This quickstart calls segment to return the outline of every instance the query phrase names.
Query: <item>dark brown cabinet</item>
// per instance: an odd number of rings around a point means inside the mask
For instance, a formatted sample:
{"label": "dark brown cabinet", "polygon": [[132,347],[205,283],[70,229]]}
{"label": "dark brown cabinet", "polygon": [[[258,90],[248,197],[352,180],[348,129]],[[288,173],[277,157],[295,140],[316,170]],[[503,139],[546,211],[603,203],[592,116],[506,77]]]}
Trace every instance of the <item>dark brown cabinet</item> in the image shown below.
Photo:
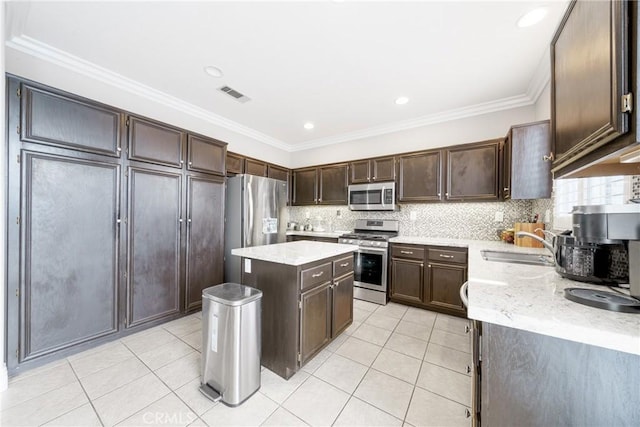
{"label": "dark brown cabinet", "polygon": [[393,243],[390,250],[391,254],[390,264],[391,270],[390,297],[392,301],[429,309],[459,316],[467,316],[459,296],[460,288],[467,278],[467,253],[465,248],[458,248],[399,244]]}
{"label": "dark brown cabinet", "polygon": [[266,177],[267,175],[267,163],[258,160],[246,158],[245,161],[245,173],[247,174]]}
{"label": "dark brown cabinet", "polygon": [[445,149],[446,165],[446,183],[445,200],[466,200],[470,201],[481,200],[499,200],[501,193],[499,189],[499,170],[500,164],[499,159],[500,147],[503,142],[502,138],[485,142],[461,145]]}
{"label": "dark brown cabinet", "polygon": [[331,205],[347,205],[348,173],[348,168],[347,164],[337,164],[335,165],[329,165],[316,168],[306,168],[293,170],[293,185],[292,204],[295,206],[320,204]]}
{"label": "dark brown cabinet", "polygon": [[182,204],[181,183],[182,173],[134,167],[130,167],[128,173],[129,212],[128,217],[128,249],[129,257],[127,283],[127,328],[174,314],[180,311],[179,301],[180,293],[181,235]]}
{"label": "dark brown cabinet", "polygon": [[250,272],[242,271],[242,283],[259,289],[263,292],[262,315],[262,345],[261,364],[287,380],[291,376],[349,326],[353,320],[353,255],[345,254],[297,266],[255,259],[251,260],[252,268]]}
{"label": "dark brown cabinet", "polygon": [[[578,1],[571,3],[551,43],[551,121],[554,149],[553,171],[559,176],[630,144],[636,142],[636,135],[628,135],[633,101],[626,96],[637,87],[629,71],[637,69],[637,55],[631,48],[637,49],[635,42],[637,35],[637,2],[617,1]],[[628,22],[631,15],[634,22]]]}
{"label": "dark brown cabinet", "polygon": [[398,167],[399,171],[398,182],[398,201],[410,203],[414,202],[437,201],[442,200],[442,151],[439,150],[435,151],[426,151],[398,156]]}
{"label": "dark brown cabinet", "polygon": [[289,183],[289,171],[288,169],[269,164],[268,167],[268,177],[271,178],[283,181]]}
{"label": "dark brown cabinet", "polygon": [[389,181],[394,181],[396,177],[395,166],[395,157],[384,157],[380,158],[368,159],[352,162],[349,164],[350,176],[349,182],[354,184],[357,183],[361,183]]}
{"label": "dark brown cabinet", "polygon": [[550,198],[552,186],[551,161],[551,145],[550,124],[548,120],[534,123],[513,126],[507,135],[503,149],[503,182],[502,195],[504,199],[531,199]]}
{"label": "dark brown cabinet", "polygon": [[226,164],[226,143],[215,140],[211,138],[207,138],[189,134],[188,137],[188,162],[187,169],[191,171],[201,172],[215,174],[224,176],[226,173],[225,162]]}
{"label": "dark brown cabinet", "polygon": [[12,297],[7,300],[7,366],[12,373],[56,359],[138,330],[165,322],[199,306],[202,288],[222,281],[222,253],[224,184],[226,144],[41,85],[9,77],[7,83],[12,95],[8,100],[8,124],[22,133],[12,132],[8,138],[8,153],[15,162],[8,162],[8,214],[17,220],[7,229],[7,280]]}
{"label": "dark brown cabinet", "polygon": [[301,310],[300,314],[301,322],[301,338],[300,361],[302,365],[311,357],[317,353],[322,347],[330,341],[331,337],[331,314],[332,310],[331,291],[331,282],[326,282],[315,288],[301,294]]}
{"label": "dark brown cabinet", "polygon": [[241,156],[231,152],[227,152],[226,157],[226,169],[227,175],[231,175],[242,174],[244,173],[244,158]]}
{"label": "dark brown cabinet", "polygon": [[187,176],[187,213],[185,295],[184,310],[191,311],[201,307],[203,289],[223,282],[223,248],[224,210],[219,208],[224,205],[224,180],[219,177]]}
{"label": "dark brown cabinet", "polygon": [[346,164],[337,164],[318,168],[318,179],[319,187],[318,191],[319,195],[317,202],[318,204],[333,205],[346,205],[348,201],[347,199],[348,177],[348,168]]}
{"label": "dark brown cabinet", "polygon": [[315,241],[331,243],[338,243],[338,238],[317,236],[303,235],[297,235],[293,234],[295,235],[287,235],[286,240],[288,241],[286,242],[297,241],[306,240],[311,241]]}
{"label": "dark brown cabinet", "polygon": [[128,159],[173,167],[182,168],[183,162],[183,151],[185,133],[178,129],[174,128],[152,121],[132,116],[127,117],[129,135],[128,136],[129,143],[128,152]]}

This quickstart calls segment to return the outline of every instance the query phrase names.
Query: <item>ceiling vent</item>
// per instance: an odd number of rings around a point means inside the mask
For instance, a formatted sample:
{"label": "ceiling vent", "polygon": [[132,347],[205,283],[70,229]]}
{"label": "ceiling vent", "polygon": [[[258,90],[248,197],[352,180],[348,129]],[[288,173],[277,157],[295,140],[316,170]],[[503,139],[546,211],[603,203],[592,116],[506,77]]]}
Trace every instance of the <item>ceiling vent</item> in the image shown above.
{"label": "ceiling vent", "polygon": [[219,89],[219,90],[225,93],[238,101],[242,103],[245,103],[251,100],[250,98],[228,86],[224,86],[220,88]]}

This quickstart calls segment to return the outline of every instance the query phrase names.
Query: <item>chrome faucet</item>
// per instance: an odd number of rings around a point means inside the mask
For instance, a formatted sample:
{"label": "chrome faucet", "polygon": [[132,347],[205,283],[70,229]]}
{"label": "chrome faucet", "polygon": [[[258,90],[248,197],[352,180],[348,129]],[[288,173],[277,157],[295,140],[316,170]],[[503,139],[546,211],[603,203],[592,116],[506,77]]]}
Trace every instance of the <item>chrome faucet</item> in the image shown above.
{"label": "chrome faucet", "polygon": [[[550,243],[545,239],[535,234],[523,231],[519,231],[515,233],[515,237],[529,237],[543,244],[543,246],[551,252],[555,258],[555,250],[554,245]],[[546,236],[546,232],[547,233],[551,234],[555,239],[556,235],[555,234],[537,227],[533,232],[542,231]]]}

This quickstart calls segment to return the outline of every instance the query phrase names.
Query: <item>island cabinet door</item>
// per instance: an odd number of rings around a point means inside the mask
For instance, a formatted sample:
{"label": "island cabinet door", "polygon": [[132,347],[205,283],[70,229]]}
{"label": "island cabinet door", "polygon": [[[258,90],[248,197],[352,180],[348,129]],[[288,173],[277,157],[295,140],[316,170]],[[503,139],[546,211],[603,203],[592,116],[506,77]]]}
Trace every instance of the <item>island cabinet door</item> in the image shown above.
{"label": "island cabinet door", "polygon": [[326,282],[317,287],[302,293],[301,298],[300,363],[302,365],[310,358],[318,352],[331,338],[331,306],[332,302],[331,293],[331,282]]}
{"label": "island cabinet door", "polygon": [[338,335],[352,323],[353,317],[353,274],[350,274],[341,278],[334,280],[332,296],[332,338]]}
{"label": "island cabinet door", "polygon": [[422,303],[422,298],[424,270],[424,263],[421,261],[392,258],[391,265],[391,282],[390,297],[395,300],[401,302]]}
{"label": "island cabinet door", "polygon": [[455,310],[464,313],[464,307],[460,298],[459,293],[460,288],[466,280],[466,266],[458,265],[441,264],[431,262],[428,266],[428,285],[425,294],[425,303],[445,308]]}

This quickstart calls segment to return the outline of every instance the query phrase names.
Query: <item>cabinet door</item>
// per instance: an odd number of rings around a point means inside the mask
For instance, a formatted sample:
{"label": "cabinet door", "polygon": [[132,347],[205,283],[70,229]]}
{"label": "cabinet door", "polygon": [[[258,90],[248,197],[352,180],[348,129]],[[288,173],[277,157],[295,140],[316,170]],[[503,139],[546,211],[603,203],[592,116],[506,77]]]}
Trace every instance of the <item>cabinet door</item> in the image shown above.
{"label": "cabinet door", "polygon": [[[509,159],[511,164],[509,170],[511,176],[510,199],[529,199],[550,198],[552,185],[551,162],[543,159],[551,152],[550,124],[548,120],[543,122],[512,128],[510,140],[511,145]],[[507,168],[505,156],[505,174]]]}
{"label": "cabinet door", "polygon": [[440,307],[449,309],[464,313],[464,307],[460,298],[459,293],[460,288],[467,278],[467,270],[466,266],[455,265],[435,263],[431,262],[428,266],[428,276],[425,297],[425,303]]}
{"label": "cabinet door", "polygon": [[292,205],[312,205],[316,204],[317,197],[316,194],[316,182],[317,174],[316,168],[309,169],[293,170],[293,192],[292,196],[293,200]]}
{"label": "cabinet door", "polygon": [[98,161],[23,152],[21,162],[24,178],[22,196],[22,261],[20,279],[20,362],[29,360],[103,336],[117,332],[118,258],[118,228],[120,166]]}
{"label": "cabinet door", "polygon": [[127,326],[129,327],[174,314],[179,312],[180,264],[181,174],[141,168],[129,168],[128,252],[129,256],[127,295]]}
{"label": "cabinet door", "polygon": [[21,141],[53,146],[116,157],[120,156],[121,149],[120,138],[120,114],[115,109],[83,99],[31,86],[23,83],[20,87],[22,104],[20,110],[20,137]]}
{"label": "cabinet door", "polygon": [[318,204],[335,205],[346,205],[348,196],[348,185],[347,181],[348,177],[348,172],[346,163],[339,165],[335,165],[318,168],[319,174],[319,195]]}
{"label": "cabinet door", "polygon": [[369,183],[371,175],[370,166],[370,162],[368,159],[349,163],[351,164],[349,165],[350,173],[350,183]]}
{"label": "cabinet door", "polygon": [[241,156],[234,153],[227,152],[226,157],[226,174],[229,175],[241,174],[244,173],[244,158]]}
{"label": "cabinet door", "polygon": [[394,181],[396,177],[395,164],[395,157],[387,157],[385,158],[379,158],[371,160],[373,170],[373,174],[372,181]]}
{"label": "cabinet door", "polygon": [[309,291],[302,293],[301,300],[300,351],[300,361],[301,365],[318,352],[331,338],[331,310],[332,306],[330,282],[327,282]]}
{"label": "cabinet door", "polygon": [[189,176],[187,186],[188,202],[187,223],[186,262],[186,285],[185,308],[188,311],[201,307],[202,289],[223,283],[223,251],[224,223],[223,210],[219,208],[224,205],[224,182],[220,179],[213,179]]}
{"label": "cabinet door", "polygon": [[261,176],[267,176],[267,163],[252,159],[245,159],[245,173],[252,175]]}
{"label": "cabinet door", "polygon": [[442,166],[441,155],[441,151],[429,151],[425,152],[399,156],[399,165],[398,201],[405,202],[412,202],[435,201],[441,200]]}
{"label": "cabinet door", "polygon": [[332,293],[332,331],[331,336],[334,337],[338,335],[352,323],[353,317],[353,274],[349,274],[348,276],[337,279],[334,282]]}
{"label": "cabinet door", "polygon": [[392,258],[391,263],[392,272],[391,273],[391,288],[390,297],[394,300],[403,302],[422,303],[423,286],[424,280],[424,261],[419,261],[396,258]]}
{"label": "cabinet door", "polygon": [[269,164],[268,167],[268,177],[270,178],[277,179],[282,181],[289,182],[289,171],[288,169],[273,165]]}
{"label": "cabinet door", "polygon": [[446,149],[447,167],[447,191],[444,196],[448,200],[497,200],[499,196],[498,188],[499,184],[499,148],[502,140],[495,140],[486,142]]}
{"label": "cabinet door", "polygon": [[226,174],[225,166],[226,156],[226,143],[221,142],[213,139],[201,137],[189,134],[188,139],[188,170],[222,175]]}
{"label": "cabinet door", "polygon": [[181,168],[183,162],[182,158],[184,133],[179,130],[157,123],[134,117],[128,117],[129,131],[128,135],[129,141],[129,159],[154,163],[168,166]]}
{"label": "cabinet door", "polygon": [[579,1],[572,2],[551,44],[551,120],[555,146],[554,170],[567,165],[591,151],[628,132],[628,114],[622,111],[622,96],[629,91],[628,60],[635,60],[629,53],[628,27],[628,2],[618,1]]}

